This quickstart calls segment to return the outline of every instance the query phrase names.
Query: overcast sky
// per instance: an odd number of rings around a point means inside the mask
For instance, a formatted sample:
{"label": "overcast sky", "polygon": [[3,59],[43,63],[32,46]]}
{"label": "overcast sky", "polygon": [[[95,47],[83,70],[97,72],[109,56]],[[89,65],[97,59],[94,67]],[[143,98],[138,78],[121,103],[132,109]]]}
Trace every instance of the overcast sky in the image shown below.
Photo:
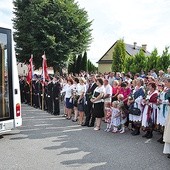
{"label": "overcast sky", "polygon": [[[147,48],[150,52],[156,47],[160,55],[165,47],[166,46],[170,46],[170,0],[107,0],[76,0],[81,8],[85,8],[89,16],[89,20],[93,20],[93,26],[92,24],[93,33],[92,31],[93,41],[89,49],[87,52],[88,56],[93,63],[97,62],[103,55],[114,43],[117,39],[124,38],[124,43],[133,44],[135,41],[140,46],[143,44],[147,44]],[[12,0],[0,0],[1,3],[0,8],[0,26],[12,27],[11,23],[12,15],[12,10],[13,6],[12,4]]]}

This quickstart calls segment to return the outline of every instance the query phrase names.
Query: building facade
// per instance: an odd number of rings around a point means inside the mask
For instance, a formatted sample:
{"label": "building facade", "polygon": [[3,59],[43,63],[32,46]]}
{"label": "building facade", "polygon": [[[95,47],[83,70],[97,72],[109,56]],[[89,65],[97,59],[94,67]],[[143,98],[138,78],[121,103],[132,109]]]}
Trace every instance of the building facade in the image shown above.
{"label": "building facade", "polygon": [[[98,72],[100,73],[111,72],[112,70],[113,53],[115,45],[116,45],[117,41],[109,48],[109,49],[99,60],[97,63],[98,63]],[[147,51],[147,46],[148,45],[144,44],[141,46],[137,46],[137,44],[135,41],[133,45],[127,44],[125,42],[126,56],[133,56],[137,54],[142,48],[146,56],[150,56],[151,53]]]}

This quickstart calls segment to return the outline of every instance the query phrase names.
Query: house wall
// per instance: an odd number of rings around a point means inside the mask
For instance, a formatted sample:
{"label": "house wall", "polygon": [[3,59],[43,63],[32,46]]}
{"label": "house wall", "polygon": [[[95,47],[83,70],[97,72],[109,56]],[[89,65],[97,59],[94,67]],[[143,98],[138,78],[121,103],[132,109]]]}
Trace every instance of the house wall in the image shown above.
{"label": "house wall", "polygon": [[22,76],[26,76],[28,72],[28,65],[27,65],[23,63],[18,63],[17,66],[18,71],[18,75]]}
{"label": "house wall", "polygon": [[[42,67],[38,68],[40,69],[34,70],[34,74],[41,75],[42,73]],[[49,67],[47,68],[48,74],[53,75],[54,75],[54,71],[52,67]]]}
{"label": "house wall", "polygon": [[111,70],[112,64],[105,64],[101,63],[103,64],[98,64],[98,72],[103,73],[107,72],[111,72]]}
{"label": "house wall", "polygon": [[[28,65],[23,63],[18,63],[17,65],[18,71],[18,75],[23,76],[27,76],[28,72]],[[38,68],[40,69],[34,70],[34,74],[41,75],[42,73],[42,67]],[[47,70],[48,70],[48,74],[52,74],[53,76],[54,72],[54,71],[52,67],[48,67]]]}
{"label": "house wall", "polygon": [[[98,66],[98,72],[103,73],[107,72],[111,72],[111,70],[112,64],[104,63],[99,63]],[[114,47],[112,47],[104,56],[101,60],[102,61],[108,60],[112,60],[113,53],[114,49]]]}
{"label": "house wall", "polygon": [[[112,70],[112,63],[108,64],[109,63],[105,64],[107,63],[100,63],[98,65],[98,72],[102,73],[107,72],[111,72]],[[113,54],[114,48],[115,47],[112,47],[101,60],[103,62],[106,60],[107,62],[107,60],[111,60],[112,61]],[[126,51],[126,57],[130,56]]]}
{"label": "house wall", "polygon": [[114,47],[110,49],[102,59],[103,60],[112,60],[113,55]]}

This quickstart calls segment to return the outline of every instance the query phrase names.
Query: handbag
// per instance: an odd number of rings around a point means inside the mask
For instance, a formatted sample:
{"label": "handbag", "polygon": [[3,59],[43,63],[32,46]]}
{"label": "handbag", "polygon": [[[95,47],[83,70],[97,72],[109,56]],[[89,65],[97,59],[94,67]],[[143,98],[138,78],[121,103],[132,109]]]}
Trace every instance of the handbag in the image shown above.
{"label": "handbag", "polygon": [[92,96],[97,97],[101,94],[98,92],[94,92],[94,95]]}
{"label": "handbag", "polygon": [[[140,109],[136,107],[133,107],[129,109],[129,113],[133,115],[140,116],[141,114],[141,110]],[[137,103],[136,102],[136,104],[137,104]]]}

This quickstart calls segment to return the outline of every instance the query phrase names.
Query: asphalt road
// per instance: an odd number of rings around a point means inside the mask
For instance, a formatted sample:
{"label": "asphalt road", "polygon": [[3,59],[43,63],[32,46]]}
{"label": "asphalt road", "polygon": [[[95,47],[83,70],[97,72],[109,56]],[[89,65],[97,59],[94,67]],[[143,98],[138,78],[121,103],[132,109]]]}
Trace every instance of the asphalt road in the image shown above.
{"label": "asphalt road", "polygon": [[3,135],[3,137],[0,141],[0,170],[170,170],[170,160],[162,152],[164,146],[156,141],[161,135],[156,131],[153,138],[149,140],[142,138],[142,135],[133,137],[128,130],[125,134],[116,134],[104,132],[106,124],[103,123],[101,131],[94,131],[93,128],[83,127],[74,123],[70,120],[66,120],[64,117],[51,115],[44,111],[38,110],[26,105],[22,105],[23,126],[10,132],[10,133]]}

